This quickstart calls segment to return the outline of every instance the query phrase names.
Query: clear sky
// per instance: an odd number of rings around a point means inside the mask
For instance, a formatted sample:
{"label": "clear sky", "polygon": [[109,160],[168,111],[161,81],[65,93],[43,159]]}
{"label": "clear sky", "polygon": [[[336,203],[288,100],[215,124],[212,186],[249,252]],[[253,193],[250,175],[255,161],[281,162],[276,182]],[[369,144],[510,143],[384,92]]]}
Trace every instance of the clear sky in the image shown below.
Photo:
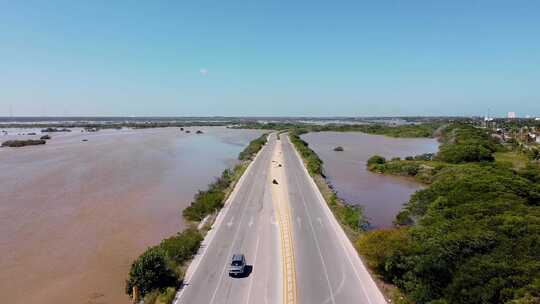
{"label": "clear sky", "polygon": [[0,115],[30,115],[162,115],[173,116],[210,115],[355,116],[380,115],[485,115],[490,108],[492,114],[503,115],[514,110],[519,116],[540,115],[540,1],[505,0],[403,1],[199,1],[22,1],[0,0]]}

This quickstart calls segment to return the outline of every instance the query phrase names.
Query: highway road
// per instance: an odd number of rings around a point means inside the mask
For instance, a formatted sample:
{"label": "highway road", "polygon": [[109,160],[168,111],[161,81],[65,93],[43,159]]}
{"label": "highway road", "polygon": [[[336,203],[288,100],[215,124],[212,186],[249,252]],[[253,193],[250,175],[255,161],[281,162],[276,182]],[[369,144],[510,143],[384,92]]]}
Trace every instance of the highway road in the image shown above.
{"label": "highway road", "polygon": [[[287,303],[319,304],[353,303],[382,304],[386,302],[361,261],[352,245],[331,213],[288,138],[282,134],[279,141],[273,133],[267,143],[259,153],[239,182],[205,240],[201,251],[190,266],[186,275],[186,285],[178,294],[175,303],[210,303]],[[243,253],[252,269],[250,274],[243,278],[232,278],[228,276],[227,267],[233,253]],[[279,183],[272,183],[274,179]]]}

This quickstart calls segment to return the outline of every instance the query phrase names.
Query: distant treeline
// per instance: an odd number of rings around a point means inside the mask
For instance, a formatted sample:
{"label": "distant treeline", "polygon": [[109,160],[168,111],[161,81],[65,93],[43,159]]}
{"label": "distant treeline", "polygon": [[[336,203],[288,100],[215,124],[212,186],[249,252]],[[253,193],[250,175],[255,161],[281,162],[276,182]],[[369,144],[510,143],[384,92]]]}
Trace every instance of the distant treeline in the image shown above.
{"label": "distant treeline", "polygon": [[98,129],[107,129],[132,128],[136,129],[170,127],[188,127],[211,126],[226,126],[241,123],[237,121],[226,121],[212,122],[198,121],[194,122],[170,121],[128,122],[105,122],[101,123],[95,122],[87,122],[83,121],[77,122],[70,121],[72,122],[50,122],[28,123],[9,123],[1,124],[0,128],[75,128]]}
{"label": "distant treeline", "polygon": [[372,231],[364,234],[355,244],[373,270],[386,281],[396,285],[405,295],[401,303],[509,303],[513,304],[540,303],[540,165],[531,161],[526,167],[517,169],[506,163],[495,161],[494,152],[502,148],[486,131],[462,124],[452,124],[442,131],[442,144],[438,154],[389,160],[376,155],[367,162],[371,171],[412,176],[430,185],[426,188],[415,193],[396,218],[396,228]]}
{"label": "distant treeline", "polygon": [[335,131],[338,132],[348,132],[353,131],[371,134],[384,135],[392,137],[408,137],[412,138],[423,137],[434,137],[438,134],[436,132],[443,124],[441,123],[428,123],[412,124],[392,125],[379,123],[351,124],[330,124],[320,125],[301,123],[251,123],[234,126],[234,128],[262,129],[269,130],[288,130],[299,134],[309,132]]}
{"label": "distant treeline", "polygon": [[[177,289],[182,283],[187,262],[196,254],[204,237],[203,233],[197,229],[191,228],[162,241],[159,245],[150,247],[133,262],[126,283],[126,293],[132,297],[135,287],[140,298],[146,297],[145,303],[152,304],[159,295],[163,303],[172,303]],[[232,169],[226,169],[216,181],[209,185],[208,189],[197,193],[194,200],[182,213],[185,219],[195,224],[201,221],[207,216],[213,214],[222,208],[227,197],[236,183],[245,171],[249,163],[266,143],[267,133],[254,140],[240,153],[239,158],[242,162]]]}

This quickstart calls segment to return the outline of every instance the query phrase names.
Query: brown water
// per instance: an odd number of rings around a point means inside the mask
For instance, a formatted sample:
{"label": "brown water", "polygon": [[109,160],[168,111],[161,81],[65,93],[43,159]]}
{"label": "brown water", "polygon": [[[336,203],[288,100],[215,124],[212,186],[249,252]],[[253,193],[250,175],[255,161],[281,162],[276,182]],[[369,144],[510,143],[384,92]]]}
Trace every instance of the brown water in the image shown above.
{"label": "brown water", "polygon": [[[0,292],[3,303],[130,303],[124,292],[125,278],[132,260],[147,247],[184,228],[180,210],[188,205],[196,191],[203,188],[225,168],[234,164],[237,155],[249,141],[263,132],[252,130],[233,130],[217,127],[206,127],[203,135],[186,134],[175,128],[136,130],[106,130],[94,133],[81,133],[79,129],[69,133],[52,133],[53,139],[43,146],[0,149]],[[32,136],[0,135],[0,141],[15,138],[30,138]]]}
{"label": "brown water", "polygon": [[[401,139],[355,132],[321,132],[308,134],[301,136],[319,156],[323,160],[325,173],[339,196],[350,203],[363,206],[365,215],[367,216],[372,227],[390,227],[396,215],[414,192],[421,189],[421,185],[410,179],[383,175],[369,172],[366,168],[368,158],[376,154],[389,158],[394,157],[401,157],[436,152],[439,144],[433,139]],[[332,150],[337,146],[344,146],[344,151],[340,153]]]}

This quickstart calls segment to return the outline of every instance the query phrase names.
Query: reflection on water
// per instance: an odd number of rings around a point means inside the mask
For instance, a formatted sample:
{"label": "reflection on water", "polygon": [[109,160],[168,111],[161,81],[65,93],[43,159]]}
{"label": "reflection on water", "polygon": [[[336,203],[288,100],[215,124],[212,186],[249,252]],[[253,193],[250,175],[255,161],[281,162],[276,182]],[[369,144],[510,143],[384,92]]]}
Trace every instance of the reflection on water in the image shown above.
{"label": "reflection on water", "polygon": [[[409,179],[398,177],[387,176],[369,172],[366,168],[366,162],[368,158],[375,154],[389,158],[437,152],[438,144],[435,139],[400,139],[354,132],[321,132],[304,134],[302,137],[319,156],[323,160],[325,173],[340,197],[353,204],[363,205],[365,213],[373,227],[389,227],[404,203],[408,201],[411,194],[420,189],[421,185]],[[332,150],[337,146],[344,146],[344,151],[340,153]]]}
{"label": "reflection on water", "polygon": [[[224,169],[233,164],[237,155],[249,141],[263,132],[252,130],[231,130],[221,127],[203,128],[204,134],[187,134],[175,128],[136,130],[105,130],[94,133],[85,133],[75,130],[70,133],[52,134],[53,139],[43,146],[0,149],[0,270],[0,293],[4,303],[130,303],[124,293],[124,281],[131,262],[145,248],[182,229],[181,209],[188,205],[196,191],[203,188]],[[32,137],[26,136],[2,136],[1,140]]]}

